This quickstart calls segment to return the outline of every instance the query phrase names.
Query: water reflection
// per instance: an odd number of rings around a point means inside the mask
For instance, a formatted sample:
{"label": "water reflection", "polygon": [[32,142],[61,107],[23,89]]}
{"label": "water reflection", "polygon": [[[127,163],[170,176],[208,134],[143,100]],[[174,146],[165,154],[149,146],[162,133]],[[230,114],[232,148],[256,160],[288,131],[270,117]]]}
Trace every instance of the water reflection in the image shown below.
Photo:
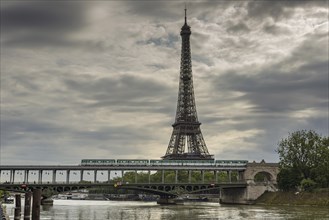
{"label": "water reflection", "polygon": [[[42,206],[41,213],[41,219],[62,220],[104,220],[108,219],[129,220],[154,220],[159,219],[168,220],[181,219],[179,220],[204,219],[251,219],[288,219],[292,220],[296,219],[329,219],[329,212],[327,207],[301,207],[279,206],[274,207],[260,206],[230,206],[220,205],[216,203],[193,203],[185,205],[169,206],[162,206],[158,205],[154,202],[125,202],[103,201],[88,201],[66,200],[56,200],[53,206]],[[7,212],[13,220],[14,211],[13,205],[7,205]]]}

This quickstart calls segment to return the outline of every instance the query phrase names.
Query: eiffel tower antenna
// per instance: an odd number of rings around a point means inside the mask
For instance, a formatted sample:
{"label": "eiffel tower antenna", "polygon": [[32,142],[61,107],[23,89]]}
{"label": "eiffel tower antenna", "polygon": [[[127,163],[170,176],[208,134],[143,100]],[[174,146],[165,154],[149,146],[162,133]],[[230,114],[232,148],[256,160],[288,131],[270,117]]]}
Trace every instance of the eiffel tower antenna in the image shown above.
{"label": "eiffel tower antenna", "polygon": [[185,3],[185,10],[184,8],[185,12],[185,24],[187,24],[187,14],[186,1]]}
{"label": "eiffel tower antenna", "polygon": [[190,40],[191,30],[187,23],[186,8],[186,3],[185,5],[185,22],[181,29],[180,35],[182,39],[181,58],[180,74],[178,98],[175,121],[173,125],[173,130],[166,153],[162,158],[166,160],[213,160],[213,155],[210,155],[202,135],[200,127],[201,124],[198,120],[195,101],[193,85],[192,68],[190,46]]}

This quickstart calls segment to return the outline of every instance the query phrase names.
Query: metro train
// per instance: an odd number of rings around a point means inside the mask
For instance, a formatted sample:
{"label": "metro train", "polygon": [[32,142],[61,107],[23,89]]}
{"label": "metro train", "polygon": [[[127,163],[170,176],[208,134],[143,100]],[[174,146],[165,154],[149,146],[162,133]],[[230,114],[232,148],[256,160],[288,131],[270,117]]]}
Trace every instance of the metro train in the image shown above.
{"label": "metro train", "polygon": [[221,167],[230,166],[243,167],[247,165],[248,161],[246,160],[171,160],[139,159],[82,159],[80,165],[83,166],[202,166]]}

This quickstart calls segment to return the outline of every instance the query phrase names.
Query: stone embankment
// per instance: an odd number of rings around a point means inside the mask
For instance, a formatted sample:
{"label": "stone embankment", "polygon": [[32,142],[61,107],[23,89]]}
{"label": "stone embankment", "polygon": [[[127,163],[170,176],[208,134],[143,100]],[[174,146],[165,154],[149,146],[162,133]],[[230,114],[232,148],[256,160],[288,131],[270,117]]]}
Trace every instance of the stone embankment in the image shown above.
{"label": "stone embankment", "polygon": [[321,206],[329,206],[329,189],[319,189],[313,192],[265,192],[261,197],[257,199],[256,204],[263,205],[300,205]]}

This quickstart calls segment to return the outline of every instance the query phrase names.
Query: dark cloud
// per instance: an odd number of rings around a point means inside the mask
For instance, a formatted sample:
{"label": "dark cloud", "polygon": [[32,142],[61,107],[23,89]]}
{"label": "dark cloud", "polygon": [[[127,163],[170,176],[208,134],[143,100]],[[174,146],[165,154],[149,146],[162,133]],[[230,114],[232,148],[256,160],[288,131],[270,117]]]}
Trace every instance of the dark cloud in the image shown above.
{"label": "dark cloud", "polygon": [[[163,23],[164,20],[169,21],[183,21],[184,17],[184,9],[186,3],[187,10],[187,14],[188,22],[189,24],[192,18],[196,18],[199,20],[208,21],[214,17],[218,17],[221,16],[219,11],[225,10],[226,8],[233,7],[240,4],[234,1],[215,1],[211,0],[197,1],[185,1],[187,2],[179,1],[167,1],[157,0],[155,1],[127,1],[126,3],[129,8],[126,14],[137,14],[145,17],[149,19],[153,19],[157,22]],[[173,10],[177,8],[179,10]]]}
{"label": "dark cloud", "polygon": [[253,17],[262,17],[260,18],[268,17],[272,17],[277,20],[283,17],[287,17],[291,15],[292,14],[291,10],[286,9],[285,4],[283,1],[251,1],[247,3],[248,16]]}
{"label": "dark cloud", "polygon": [[85,9],[83,5],[77,2],[69,1],[71,2],[66,2],[62,1],[58,2],[51,1],[43,2],[36,2],[31,1],[27,2],[22,2],[15,4],[10,4],[2,3],[5,5],[1,9],[1,25],[6,32],[14,31],[45,32],[51,32],[54,34],[63,34],[63,32],[70,32],[77,29],[82,28],[85,24],[85,17],[84,15]]}
{"label": "dark cloud", "polygon": [[81,50],[88,51],[99,52],[103,52],[106,50],[110,50],[114,47],[111,45],[106,45],[105,41],[89,40],[82,40],[74,39],[69,37],[61,36],[57,36],[49,33],[45,33],[37,35],[36,33],[23,34],[17,37],[12,37],[2,41],[2,45],[8,47],[15,48],[38,49],[57,48],[63,49],[68,48]]}
{"label": "dark cloud", "polygon": [[127,1],[126,3],[129,8],[126,13],[129,14],[136,14],[140,16],[150,17],[148,18],[151,19],[156,19],[156,21],[163,21],[164,19],[168,20],[176,21],[180,18],[182,18],[182,14],[178,14],[177,11],[173,10],[168,10],[168,8],[177,7],[181,6],[182,8],[182,12],[183,14],[184,5],[182,2],[178,2],[156,1]]}
{"label": "dark cloud", "polygon": [[79,44],[79,42],[71,40],[68,36],[69,34],[78,31],[86,26],[86,14],[85,16],[86,9],[84,5],[78,2],[68,1],[70,2],[61,1],[57,2],[53,1],[41,2],[36,2],[33,1],[29,2],[20,2],[15,4],[6,2],[1,4],[5,6],[1,8],[1,21],[2,39],[1,41],[2,45],[13,47],[37,47],[41,46],[45,47],[54,46],[73,46]]}
{"label": "dark cloud", "polygon": [[226,30],[228,33],[233,34],[245,33],[250,31],[249,26],[248,28],[247,24],[242,21],[241,22],[237,22],[239,23],[229,25],[229,26]]}
{"label": "dark cloud", "polygon": [[309,0],[303,1],[305,0],[299,1],[301,0],[283,1],[285,0],[273,1],[267,0],[261,1],[255,0],[253,1],[248,1],[247,3],[248,17],[253,18],[262,18],[271,17],[276,20],[278,20],[291,17],[295,12],[295,9],[299,7],[307,8],[310,7],[328,7],[328,1],[324,0],[308,1]]}
{"label": "dark cloud", "polygon": [[213,83],[216,89],[242,92],[244,94],[236,99],[248,100],[253,104],[252,111],[260,113],[286,113],[311,108],[318,108],[324,110],[328,107],[328,69],[328,36],[316,33],[308,34],[304,41],[299,46],[294,49],[291,54],[280,62],[262,68],[252,74],[248,73],[248,70],[230,71],[216,79]]}
{"label": "dark cloud", "polygon": [[45,47],[54,46],[59,47],[57,46],[66,47],[74,47],[74,45],[78,45],[78,41],[72,41],[61,37],[45,34],[39,35],[35,35],[35,32],[34,34],[27,35],[29,34],[23,35],[19,36],[21,37],[11,38],[3,42],[3,45],[10,47],[22,48],[26,48]]}
{"label": "dark cloud", "polygon": [[122,108],[123,111],[134,111],[133,109],[140,111],[142,110],[147,111],[161,111],[161,109],[166,110],[164,106],[159,105],[163,99],[164,94],[172,94],[171,88],[162,83],[152,79],[142,79],[144,78],[128,75],[123,75],[116,78],[105,78],[95,79],[87,76],[83,78],[66,80],[64,82],[68,90],[77,91],[79,96],[94,103],[87,106],[93,108],[105,107]]}
{"label": "dark cloud", "polygon": [[[227,72],[214,78],[210,76],[209,80],[217,94],[224,94],[218,97],[210,96],[213,101],[220,103],[223,107],[234,103],[247,102],[249,106],[241,109],[238,106],[229,108],[233,112],[239,112],[236,114],[230,114],[229,116],[221,114],[214,117],[212,112],[207,111],[207,115],[203,115],[205,127],[208,126],[216,128],[217,133],[224,133],[230,131],[237,131],[242,134],[255,128],[260,134],[248,136],[243,139],[244,143],[254,143],[253,147],[246,151],[239,143],[231,143],[228,151],[217,153],[221,155],[235,155],[238,151],[245,152],[246,157],[250,160],[258,159],[273,160],[279,140],[290,132],[302,129],[312,129],[324,135],[328,135],[328,98],[329,94],[328,63],[328,38],[327,34],[320,34],[315,32],[306,34],[304,39],[288,56],[273,64],[266,64],[256,69],[251,67],[243,69],[233,70]],[[250,154],[257,149],[258,158]],[[230,96],[231,92],[237,92],[241,95],[235,96]],[[214,135],[213,131],[208,130],[208,133]],[[217,109],[220,113],[221,108]]]}
{"label": "dark cloud", "polygon": [[142,41],[138,41],[135,43],[143,45],[148,44],[152,44],[158,46],[165,47],[174,48],[179,40],[179,37],[170,33],[166,36],[156,38],[152,37],[148,39]]}
{"label": "dark cloud", "polygon": [[264,23],[263,29],[266,33],[274,35],[282,35],[280,34],[285,35],[290,34],[291,32],[288,28],[277,25],[276,24],[266,23],[265,25]]}
{"label": "dark cloud", "polygon": [[62,131],[63,131],[64,128],[54,124],[50,123],[45,120],[44,121],[40,120],[38,121],[34,120],[30,120],[26,118],[11,118],[7,117],[2,119],[3,121],[2,134],[7,135],[11,135],[9,134],[17,132],[20,133],[24,133],[28,135],[28,133],[34,133],[42,135],[49,133],[56,134]]}
{"label": "dark cloud", "polygon": [[312,65],[313,62],[326,61],[328,62],[329,58],[329,39],[328,30],[324,33],[319,33],[315,32],[307,33],[304,37],[306,38],[305,39],[296,49],[292,51],[291,57],[282,62],[283,67],[285,68],[297,63],[302,64],[307,64]]}
{"label": "dark cloud", "polygon": [[214,82],[217,88],[224,89],[229,89],[233,91],[238,91],[246,94],[238,98],[250,100],[254,104],[253,111],[261,113],[262,112],[290,112],[314,107],[318,108],[323,106],[328,97],[327,91],[328,85],[328,62],[325,61],[314,64],[303,65],[292,73],[283,72],[270,68],[264,69],[261,73],[253,75],[243,74],[232,72],[226,74],[218,78],[218,80]]}

